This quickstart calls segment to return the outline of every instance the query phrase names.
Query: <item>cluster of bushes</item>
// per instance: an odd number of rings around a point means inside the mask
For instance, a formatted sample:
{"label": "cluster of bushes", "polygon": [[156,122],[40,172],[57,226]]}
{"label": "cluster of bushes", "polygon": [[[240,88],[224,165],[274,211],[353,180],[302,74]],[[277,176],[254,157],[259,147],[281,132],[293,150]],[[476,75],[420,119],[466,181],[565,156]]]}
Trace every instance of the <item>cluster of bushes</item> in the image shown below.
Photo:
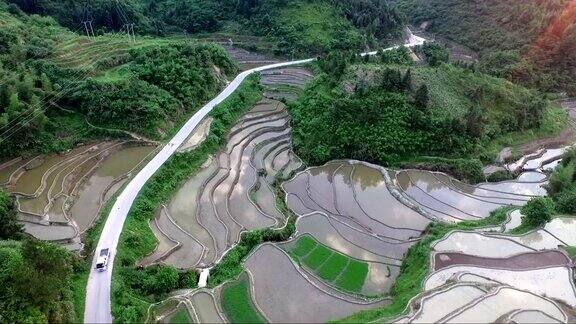
{"label": "cluster of bushes", "polygon": [[136,322],[142,320],[146,313],[147,302],[157,301],[176,288],[190,288],[196,285],[196,274],[192,272],[180,273],[172,267],[161,265],[144,269],[135,268],[136,263],[152,251],[156,245],[156,239],[148,224],[156,215],[157,209],[175,193],[181,184],[198,171],[209,156],[216,153],[219,148],[225,144],[227,133],[237,119],[261,98],[261,90],[258,77],[252,76],[245,80],[235,93],[214,109],[211,113],[213,120],[208,137],[199,147],[190,152],[177,154],[170,158],[154,175],[146,184],[135,201],[132,207],[121,236],[117,254],[112,291],[112,312],[116,320],[123,322]]}
{"label": "cluster of bushes", "polygon": [[534,198],[528,201],[521,209],[523,215],[522,220],[520,227],[515,229],[515,232],[522,232],[526,230],[536,228],[540,226],[544,225],[550,221],[555,213],[555,207],[554,202],[551,198],[547,197],[537,197],[539,198]]}
{"label": "cluster of bushes", "polygon": [[74,310],[72,295],[71,279],[74,269],[81,264],[76,256],[56,244],[40,241],[26,235],[22,232],[22,226],[17,219],[14,203],[3,190],[0,190],[0,263],[2,267],[0,274],[0,318],[3,322],[18,323],[65,322],[76,322],[77,318]]}
{"label": "cluster of bushes", "polygon": [[159,138],[190,113],[217,94],[221,88],[226,77],[236,72],[236,67],[224,50],[216,45],[181,43],[169,43],[137,48],[130,50],[129,64],[118,72],[125,77],[111,80],[105,79],[89,79],[81,83],[68,100],[62,100],[64,105],[72,107],[80,107],[80,111],[88,117],[91,122],[99,126],[123,129],[146,135],[153,138]]}
{"label": "cluster of bushes", "polygon": [[549,195],[555,202],[556,209],[559,213],[572,214],[576,214],[576,149],[573,148],[564,154],[562,162],[554,171],[550,177],[547,189]]}
{"label": "cluster of bushes", "polygon": [[319,76],[305,90],[298,100],[289,106],[291,112],[295,150],[308,164],[317,165],[335,159],[349,158],[367,161],[383,165],[397,165],[402,162],[412,162],[423,168],[446,171],[460,178],[475,182],[484,180],[478,154],[487,143],[510,132],[539,128],[547,102],[539,99],[536,93],[502,80],[445,63],[446,51],[436,45],[425,44],[419,51],[426,53],[427,61],[438,66],[412,66],[406,49],[381,53],[374,58],[362,57],[346,52],[333,52],[319,59]]}

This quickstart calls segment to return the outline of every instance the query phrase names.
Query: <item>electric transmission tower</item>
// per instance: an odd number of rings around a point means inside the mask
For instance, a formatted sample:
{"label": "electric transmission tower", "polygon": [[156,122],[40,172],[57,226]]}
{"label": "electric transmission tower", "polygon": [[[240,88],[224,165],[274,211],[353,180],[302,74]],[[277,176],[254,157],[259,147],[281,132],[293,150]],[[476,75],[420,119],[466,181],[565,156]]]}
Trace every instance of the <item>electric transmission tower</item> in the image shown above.
{"label": "electric transmission tower", "polygon": [[90,2],[90,0],[87,0],[84,6],[83,11],[83,18],[82,23],[84,27],[85,33],[86,31],[86,36],[90,39],[95,37],[95,35],[92,24],[92,8]]}
{"label": "electric transmission tower", "polygon": [[129,43],[130,42],[135,42],[135,35],[134,28],[135,24],[130,22],[130,21],[119,0],[115,0],[116,6],[116,10],[121,21],[122,21],[123,25],[123,30],[125,27]]}

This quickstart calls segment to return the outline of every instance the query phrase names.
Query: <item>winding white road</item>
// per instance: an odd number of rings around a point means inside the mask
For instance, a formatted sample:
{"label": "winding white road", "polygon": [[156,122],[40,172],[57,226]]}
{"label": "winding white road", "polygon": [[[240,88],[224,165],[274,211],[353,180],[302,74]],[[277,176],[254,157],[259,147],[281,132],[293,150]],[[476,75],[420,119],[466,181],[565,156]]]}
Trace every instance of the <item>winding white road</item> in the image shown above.
{"label": "winding white road", "polygon": [[[253,73],[288,66],[299,65],[311,62],[316,59],[307,59],[263,66],[242,72],[215,98],[208,103],[189,119],[169,143],[165,145],[159,153],[131,180],[117,199],[108,217],[100,237],[96,250],[98,252],[102,248],[110,248],[111,254],[109,259],[107,272],[100,272],[94,269],[98,253],[95,253],[87,285],[84,318],[85,323],[112,323],[111,306],[111,282],[115,253],[125,220],[136,197],[145,184],[152,176],[177,150],[186,140],[207,114],[236,90],[243,80]],[[423,44],[424,39],[410,33],[407,42],[404,46],[411,47]],[[360,55],[373,55],[378,52],[367,52]],[[401,46],[394,46],[384,50],[396,49]]]}

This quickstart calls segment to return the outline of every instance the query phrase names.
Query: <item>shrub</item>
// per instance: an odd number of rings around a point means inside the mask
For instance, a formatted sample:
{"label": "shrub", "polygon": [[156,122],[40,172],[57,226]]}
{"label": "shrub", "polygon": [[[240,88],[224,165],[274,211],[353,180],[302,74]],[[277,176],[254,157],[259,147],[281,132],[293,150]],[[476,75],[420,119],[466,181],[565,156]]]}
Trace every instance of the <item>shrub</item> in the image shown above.
{"label": "shrub", "polygon": [[537,227],[543,225],[551,220],[553,215],[555,212],[554,202],[548,197],[538,197],[530,200],[526,205],[522,207],[521,211],[524,216],[522,219],[522,227]]}
{"label": "shrub", "polygon": [[557,197],[556,203],[556,207],[557,211],[561,213],[572,214],[576,214],[576,187],[572,187],[570,190],[566,190],[560,193]]}
{"label": "shrub", "polygon": [[510,180],[514,179],[514,178],[513,174],[506,170],[499,170],[487,176],[487,181],[490,182],[498,182]]}
{"label": "shrub", "polygon": [[575,174],[575,164],[569,164],[567,165],[559,165],[550,177],[550,179],[546,189],[548,193],[552,198],[566,189],[572,186],[574,180]]}

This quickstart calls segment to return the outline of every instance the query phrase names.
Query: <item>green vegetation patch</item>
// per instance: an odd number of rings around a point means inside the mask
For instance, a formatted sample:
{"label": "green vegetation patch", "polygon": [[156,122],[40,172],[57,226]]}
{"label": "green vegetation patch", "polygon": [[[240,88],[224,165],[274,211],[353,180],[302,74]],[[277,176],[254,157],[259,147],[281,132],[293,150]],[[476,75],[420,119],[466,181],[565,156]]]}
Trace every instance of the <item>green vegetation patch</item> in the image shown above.
{"label": "green vegetation patch", "polygon": [[294,247],[287,252],[297,262],[302,264],[324,280],[345,291],[360,293],[368,274],[368,262],[357,260],[332,249],[317,241],[311,236],[306,234],[299,237]]}
{"label": "green vegetation patch", "polygon": [[222,288],[221,295],[221,303],[228,320],[233,323],[265,323],[265,321],[256,309],[251,299],[249,285],[249,281],[246,274],[243,274],[239,280],[225,284]]}
{"label": "green vegetation patch", "polygon": [[369,268],[367,263],[356,260],[351,259],[346,267],[336,282],[336,285],[346,290],[354,292],[359,292],[362,288],[368,274],[368,270]]}
{"label": "green vegetation patch", "polygon": [[323,279],[328,281],[332,281],[336,279],[342,272],[349,262],[349,258],[342,254],[337,253],[333,253],[322,265],[317,271],[317,274]]}
{"label": "green vegetation patch", "polygon": [[184,308],[185,309],[178,309],[177,312],[170,317],[170,324],[185,324],[192,323],[192,321],[190,318],[188,311]]}
{"label": "green vegetation patch", "polygon": [[[556,135],[567,126],[566,113],[562,114],[537,92],[514,84],[504,79],[497,78],[463,67],[440,62],[437,66],[412,66],[408,62],[401,64],[387,64],[389,53],[371,58],[363,58],[345,53],[331,53],[318,60],[318,77],[309,83],[297,101],[288,105],[292,118],[294,150],[309,165],[320,165],[335,159],[357,159],[385,166],[398,166],[405,162],[419,164],[426,168],[437,168],[473,182],[484,180],[481,162],[492,162],[503,146],[493,145],[517,134],[515,144],[522,138],[521,134],[536,137]],[[399,49],[398,56],[407,55]]]}
{"label": "green vegetation patch", "polygon": [[328,248],[321,244],[318,244],[316,248],[309,253],[302,261],[309,269],[315,270],[319,268],[323,264],[332,256],[333,252],[332,250]]}
{"label": "green vegetation patch", "polygon": [[293,253],[295,256],[299,257],[303,257],[308,254],[317,246],[317,242],[314,239],[307,235],[300,237],[296,243],[295,247],[289,252]]}
{"label": "green vegetation patch", "polygon": [[431,32],[436,33],[478,51],[480,55],[480,61],[477,65],[478,70],[519,82],[531,86],[536,86],[545,91],[559,92],[560,88],[576,94],[576,82],[574,82],[574,72],[564,68],[573,62],[576,52],[576,48],[573,40],[576,36],[574,28],[570,28],[574,21],[575,8],[571,0],[511,0],[505,1],[493,0],[479,1],[439,0],[399,0],[395,2],[400,11],[416,25],[426,22]]}

